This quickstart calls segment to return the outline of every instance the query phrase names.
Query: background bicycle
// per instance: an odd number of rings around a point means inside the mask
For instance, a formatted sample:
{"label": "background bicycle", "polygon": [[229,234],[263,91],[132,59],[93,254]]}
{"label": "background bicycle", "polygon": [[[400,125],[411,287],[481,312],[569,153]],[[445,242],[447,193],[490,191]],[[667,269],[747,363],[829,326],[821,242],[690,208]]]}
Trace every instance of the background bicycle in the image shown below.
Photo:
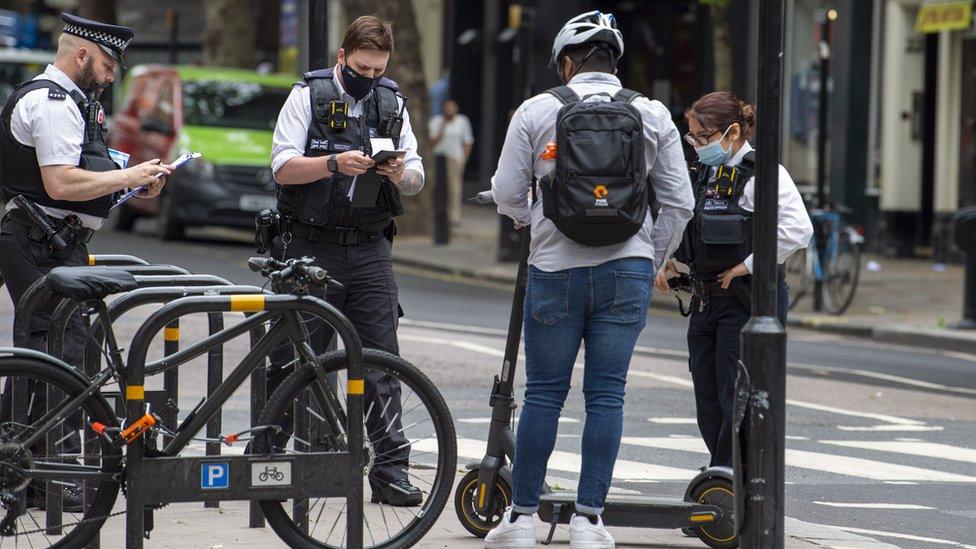
{"label": "background bicycle", "polygon": [[807,248],[794,253],[786,262],[787,280],[790,287],[790,310],[808,294],[812,295],[814,311],[824,310],[835,315],[843,314],[853,301],[859,280],[861,264],[861,254],[864,238],[856,228],[843,222],[843,215],[851,211],[842,205],[828,205],[827,209],[810,209],[810,216],[814,229],[814,234]]}

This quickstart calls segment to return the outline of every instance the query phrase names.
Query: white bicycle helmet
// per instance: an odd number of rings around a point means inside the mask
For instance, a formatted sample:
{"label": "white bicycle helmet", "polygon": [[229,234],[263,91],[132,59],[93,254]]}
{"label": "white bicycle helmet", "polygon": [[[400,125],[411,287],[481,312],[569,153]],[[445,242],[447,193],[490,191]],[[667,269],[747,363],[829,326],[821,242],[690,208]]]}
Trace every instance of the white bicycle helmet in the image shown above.
{"label": "white bicycle helmet", "polygon": [[570,19],[560,30],[553,43],[550,67],[557,67],[559,56],[566,47],[588,43],[605,43],[615,50],[618,59],[624,52],[624,46],[622,34],[617,28],[616,20],[613,14],[595,10],[578,15]]}

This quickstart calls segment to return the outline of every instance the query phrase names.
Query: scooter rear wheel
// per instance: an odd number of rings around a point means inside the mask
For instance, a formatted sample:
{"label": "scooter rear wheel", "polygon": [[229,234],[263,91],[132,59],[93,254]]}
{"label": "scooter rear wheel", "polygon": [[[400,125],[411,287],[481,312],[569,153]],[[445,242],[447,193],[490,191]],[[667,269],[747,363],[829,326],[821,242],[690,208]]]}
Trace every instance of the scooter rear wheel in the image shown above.
{"label": "scooter rear wheel", "polygon": [[464,475],[460,481],[455,491],[455,510],[458,518],[463,527],[474,536],[483,538],[501,521],[504,511],[511,503],[511,488],[505,480],[499,476],[495,479],[495,487],[493,499],[488,508],[490,511],[488,516],[483,516],[477,511],[476,500],[478,489],[479,470],[475,469]]}
{"label": "scooter rear wheel", "polygon": [[720,478],[709,478],[694,488],[691,494],[692,501],[702,504],[714,505],[723,509],[723,517],[721,521],[711,524],[703,525],[692,530],[700,539],[710,547],[718,549],[730,549],[738,547],[738,539],[736,534],[733,514],[734,504],[733,484],[727,480]]}

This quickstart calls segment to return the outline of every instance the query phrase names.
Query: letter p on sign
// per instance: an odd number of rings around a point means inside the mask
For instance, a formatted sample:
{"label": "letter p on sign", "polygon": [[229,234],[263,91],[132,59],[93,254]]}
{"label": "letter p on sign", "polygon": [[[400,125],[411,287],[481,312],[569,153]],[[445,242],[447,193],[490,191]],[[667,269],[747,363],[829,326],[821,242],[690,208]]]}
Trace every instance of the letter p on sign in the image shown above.
{"label": "letter p on sign", "polygon": [[201,463],[201,489],[226,489],[229,485],[229,464],[225,462],[223,463]]}

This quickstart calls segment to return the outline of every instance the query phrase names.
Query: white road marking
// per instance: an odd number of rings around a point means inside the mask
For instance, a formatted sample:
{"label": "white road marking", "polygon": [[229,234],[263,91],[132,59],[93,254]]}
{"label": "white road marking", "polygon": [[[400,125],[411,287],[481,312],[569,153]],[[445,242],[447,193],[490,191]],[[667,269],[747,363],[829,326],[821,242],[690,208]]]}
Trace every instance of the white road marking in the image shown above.
{"label": "white road marking", "polygon": [[[617,460],[615,464],[613,479],[625,481],[642,480],[685,481],[694,478],[698,471],[624,460]],[[548,466],[549,470],[568,472],[576,474],[580,473],[582,463],[580,454],[556,450],[551,455]],[[458,457],[473,459],[479,459],[484,456],[486,445],[485,441],[463,438],[457,439]],[[437,451],[436,440],[421,440],[412,444],[412,448],[421,451]]]}
{"label": "white road marking", "polygon": [[789,435],[785,435],[786,440],[790,440],[803,441],[810,440],[809,437],[801,436]]}
{"label": "white road marking", "polygon": [[[491,422],[491,418],[465,418],[456,420],[461,423],[478,424],[488,424]],[[558,420],[559,423],[572,424],[577,424],[582,422],[579,419],[567,417],[560,417]]]}
{"label": "white road marking", "polygon": [[[791,406],[843,415],[868,419],[872,419],[886,423],[905,426],[925,426],[925,422],[883,414],[861,412],[801,401],[787,399],[786,403]],[[449,345],[458,348],[497,357],[504,357],[504,351],[488,346],[460,340],[401,333],[400,338],[405,340],[440,345]],[[640,377],[644,377],[688,388],[693,388],[693,384],[690,378],[659,374],[631,368],[628,374]],[[905,430],[942,430],[931,428]],[[577,363],[576,368],[583,368],[582,364]]]}
{"label": "white road marking", "polygon": [[[785,458],[786,466],[882,481],[918,481],[976,483],[976,477],[968,476],[921,468],[839,455],[790,449],[786,449]],[[640,446],[708,454],[707,448],[701,439],[677,439],[666,437],[623,437],[621,443]]]}
{"label": "white road marking", "polygon": [[917,485],[920,483],[908,481],[885,481],[884,484],[897,485]]}
{"label": "white road marking", "polygon": [[697,425],[697,418],[665,417],[652,417],[647,419],[648,422],[657,424],[674,425]]}
{"label": "white road marking", "polygon": [[835,526],[835,528],[851,533],[869,536],[877,536],[936,544],[941,544],[968,549],[976,549],[976,546],[948,540],[905,534],[891,532],[848,527],[839,526]]}
{"label": "white road marking", "polygon": [[934,507],[911,504],[879,503],[846,503],[834,502],[814,501],[813,503],[817,505],[839,508],[868,509],[901,510],[936,510]]}
{"label": "white road marking", "polygon": [[824,366],[798,363],[790,363],[789,366],[797,368],[847,374],[893,382],[914,387],[971,395],[976,394],[976,389],[950,386],[889,374],[860,369],[854,369]]}
{"label": "white road marking", "polygon": [[858,426],[844,426],[838,425],[837,429],[842,431],[853,432],[925,432],[941,431],[945,428],[941,426],[917,425],[879,425],[866,427]]}
{"label": "white road marking", "polygon": [[835,440],[823,440],[819,443],[837,446],[903,454],[957,461],[976,464],[976,449],[966,448],[942,444],[917,441],[857,441]]}

